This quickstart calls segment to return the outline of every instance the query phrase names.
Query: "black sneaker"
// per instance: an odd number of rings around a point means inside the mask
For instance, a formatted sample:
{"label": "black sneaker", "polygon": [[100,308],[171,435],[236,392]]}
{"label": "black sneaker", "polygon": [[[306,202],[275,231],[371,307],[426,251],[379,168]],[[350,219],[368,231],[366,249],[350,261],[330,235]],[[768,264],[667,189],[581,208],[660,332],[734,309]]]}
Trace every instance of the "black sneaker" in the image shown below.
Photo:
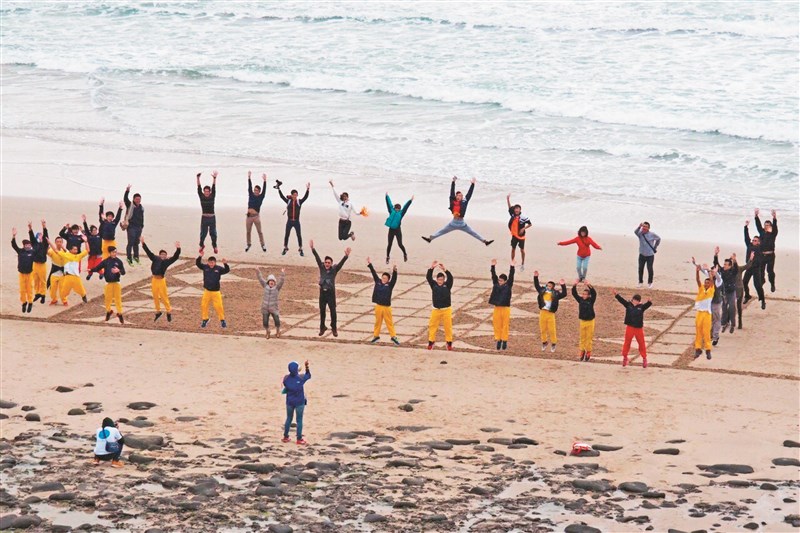
{"label": "black sneaker", "polygon": [[712,345],[715,346],[718,344],[719,340],[720,339],[715,339],[712,341]]}
{"label": "black sneaker", "polygon": [[747,294],[744,298],[743,300],[743,304],[747,304],[752,298],[751,295]]}
{"label": "black sneaker", "polygon": [[85,295],[81,297],[83,298],[82,299],[83,303],[88,303],[88,299],[86,295]]}
{"label": "black sneaker", "polygon": [[304,252],[302,248],[300,249],[299,250],[299,255],[302,257],[304,257]]}
{"label": "black sneaker", "polygon": [[502,341],[502,344],[501,349],[503,350],[507,350],[507,341]]}
{"label": "black sneaker", "polygon": [[140,264],[140,262],[139,257],[134,257],[134,261],[138,267]]}
{"label": "black sneaker", "polygon": [[425,241],[429,243],[431,243],[432,239],[429,237],[422,236],[421,238]]}
{"label": "black sneaker", "polygon": [[699,358],[702,353],[702,350],[700,349],[695,349],[695,353],[694,357],[695,359]]}
{"label": "black sneaker", "polygon": [[487,246],[491,245],[494,241],[495,240],[484,240],[483,243]]}
{"label": "black sneaker", "polygon": [[399,346],[400,344],[400,342],[398,338],[396,337],[391,337],[391,340],[394,344]]}
{"label": "black sneaker", "polygon": [[319,331],[318,336],[322,336],[327,331],[327,327],[323,327],[325,326],[321,327]]}
{"label": "black sneaker", "polygon": [[128,266],[133,266],[133,259],[128,257],[127,262],[130,265]]}
{"label": "black sneaker", "polygon": [[390,261],[390,257],[387,256],[385,260],[385,264],[388,265],[389,265]]}
{"label": "black sneaker", "polygon": [[171,313],[167,313],[166,318],[167,316],[167,321],[170,322],[172,321],[172,317]]}
{"label": "black sneaker", "polygon": [[23,302],[21,305],[22,314],[27,312],[27,303]]}
{"label": "black sneaker", "polygon": [[112,311],[108,311],[107,313],[106,311],[106,316],[105,321],[109,321],[113,313]]}
{"label": "black sneaker", "polygon": [[31,303],[33,302],[29,302],[28,304],[27,302],[27,312],[30,313],[31,313],[33,304]]}
{"label": "black sneaker", "polygon": [[374,344],[381,339],[380,338],[379,336],[375,336],[370,342],[373,344]]}
{"label": "black sneaker", "polygon": [[[407,262],[408,261],[408,257],[406,253],[404,253],[404,262]],[[42,301],[44,304],[44,299]]]}
{"label": "black sneaker", "polygon": [[497,350],[501,350],[502,345],[502,341],[498,340],[496,342],[496,348]]}
{"label": "black sneaker", "polygon": [[155,322],[164,314],[161,312],[156,312],[155,315],[154,322]]}
{"label": "black sneaker", "polygon": [[124,324],[124,319],[122,314],[119,314],[118,317],[120,324]]}
{"label": "black sneaker", "polygon": [[775,284],[773,283],[769,284],[771,285],[770,287],[770,291],[774,293],[776,290]]}
{"label": "black sneaker", "polygon": [[338,337],[338,332],[336,328],[331,328],[331,330],[333,337]]}
{"label": "black sneaker", "polygon": [[284,248],[281,255],[286,255],[288,251],[288,248]]}
{"label": "black sneaker", "polygon": [[763,311],[766,307],[766,303],[765,300],[762,300],[761,303],[761,308]]}
{"label": "black sneaker", "polygon": [[706,357],[709,361],[712,357],[711,352],[711,350],[706,350]]}
{"label": "black sneaker", "polygon": [[245,252],[248,252],[251,247],[251,245],[249,244],[247,244],[245,250]]}
{"label": "black sneaker", "polygon": [[731,324],[730,326],[729,333],[734,333],[734,328],[735,328],[734,324]]}
{"label": "black sneaker", "polygon": [[262,247],[261,247],[263,252],[267,252],[266,246],[262,245]]}

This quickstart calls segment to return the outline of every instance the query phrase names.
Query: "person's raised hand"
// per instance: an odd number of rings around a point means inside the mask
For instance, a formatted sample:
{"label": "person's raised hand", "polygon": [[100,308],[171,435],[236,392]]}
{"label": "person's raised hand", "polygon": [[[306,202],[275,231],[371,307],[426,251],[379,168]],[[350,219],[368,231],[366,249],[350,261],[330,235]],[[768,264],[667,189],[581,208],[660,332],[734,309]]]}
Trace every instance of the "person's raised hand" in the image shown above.
{"label": "person's raised hand", "polygon": [[32,221],[28,221],[27,226],[29,230],[32,230]]}
{"label": "person's raised hand", "polygon": [[438,263],[438,261],[434,260],[432,263],[430,268],[433,269],[435,268]]}
{"label": "person's raised hand", "polygon": [[99,204],[102,205],[104,205],[104,197],[101,197],[100,201],[99,199]]}
{"label": "person's raised hand", "polygon": [[749,221],[750,223],[749,219],[746,219],[745,224],[746,227],[749,226]]}
{"label": "person's raised hand", "polygon": [[351,252],[351,248],[349,247],[347,247],[344,252],[345,254],[345,256],[349,256]]}
{"label": "person's raised hand", "polygon": [[652,299],[648,297],[646,300],[647,303],[652,303]]}
{"label": "person's raised hand", "polygon": [[119,203],[119,207],[120,209],[123,208],[124,204],[124,202],[120,201]]}
{"label": "person's raised hand", "polygon": [[366,264],[369,264],[367,265],[371,264],[371,261],[369,255],[366,259]]}
{"label": "person's raised hand", "polygon": [[126,188],[126,192],[130,191],[130,190],[132,186],[131,184],[128,184]]}
{"label": "person's raised hand", "polygon": [[227,262],[226,258],[222,258],[221,261],[223,264],[227,264]]}
{"label": "person's raised hand", "polygon": [[17,230],[16,227],[12,227],[12,237],[14,237],[15,238],[17,234]]}
{"label": "person's raised hand", "polygon": [[617,296],[618,295],[618,291],[616,289],[612,289],[611,291],[614,296]]}
{"label": "person's raised hand", "polygon": [[306,189],[309,190],[310,190],[310,184],[311,186],[310,182],[307,182],[306,185]]}
{"label": "person's raised hand", "polygon": [[47,220],[43,219],[41,221],[42,226],[45,227],[46,225],[46,221]]}
{"label": "person's raised hand", "polygon": [[540,271],[536,270],[533,272],[534,276],[534,277],[538,277],[539,276],[539,272]]}
{"label": "person's raised hand", "polygon": [[330,187],[334,187],[334,184],[332,180],[329,180],[328,183],[332,186]]}
{"label": "person's raised hand", "polygon": [[392,271],[397,271],[397,267],[396,263],[393,263],[392,266]]}
{"label": "person's raised hand", "polygon": [[584,285],[590,288],[593,288],[592,284],[586,279],[584,279]]}
{"label": "person's raised hand", "polygon": [[202,257],[204,256],[204,248],[201,248],[198,253],[199,256]]}
{"label": "person's raised hand", "polygon": [[720,247],[718,246],[717,245],[714,249],[714,254],[715,256],[719,254],[720,250]]}
{"label": "person's raised hand", "polygon": [[456,180],[458,179],[457,176],[454,175],[452,178],[452,182],[458,181]]}
{"label": "person's raised hand", "polygon": [[476,178],[473,177],[470,182],[472,185],[476,184]]}
{"label": "person's raised hand", "polygon": [[176,248],[180,248],[181,246],[179,241],[176,241],[174,244]]}
{"label": "person's raised hand", "polygon": [[142,245],[143,244],[145,243],[145,239],[144,236],[140,236],[139,241]]}
{"label": "person's raised hand", "polygon": [[777,218],[776,215],[776,210],[772,209],[774,210],[771,210],[771,214],[772,218]]}
{"label": "person's raised hand", "polygon": [[701,266],[696,264],[695,263],[696,272],[700,272],[701,268]]}
{"label": "person's raised hand", "polygon": [[252,171],[248,170],[247,175],[248,179],[252,178],[251,177],[251,172]]}
{"label": "person's raised hand", "polygon": [[312,250],[314,249],[314,243],[313,239],[309,241],[309,245]]}
{"label": "person's raised hand", "polygon": [[734,261],[736,261],[737,257],[735,252],[732,252],[730,258]]}
{"label": "person's raised hand", "polygon": [[86,222],[87,219],[85,214],[82,214],[81,217],[82,221],[85,222]]}
{"label": "person's raised hand", "polygon": [[498,265],[497,264],[497,259],[492,259],[491,261],[491,265],[494,266]]}
{"label": "person's raised hand", "polygon": [[412,195],[411,200],[413,201],[415,199],[415,195]]}
{"label": "person's raised hand", "polygon": [[216,179],[218,175],[218,174],[217,170],[212,171],[212,175],[211,173],[213,179]]}
{"label": "person's raised hand", "polygon": [[561,285],[565,285],[565,279],[561,278],[559,281],[560,286]]}
{"label": "person's raised hand", "polygon": [[80,235],[82,240],[84,243],[88,243],[88,236],[82,233]]}
{"label": "person's raised hand", "polygon": [[755,208],[754,211],[754,216],[757,217],[758,217],[760,212],[759,208]]}
{"label": "person's raised hand", "polygon": [[196,175],[197,180],[198,179],[200,178],[202,173],[200,172],[199,171]]}
{"label": "person's raised hand", "polygon": [[438,266],[440,270],[445,271],[446,269],[444,264],[442,263],[438,263]]}
{"label": "person's raised hand", "polygon": [[262,179],[265,183],[267,181],[267,177],[266,173],[263,173],[262,175]]}
{"label": "person's raised hand", "polygon": [[691,259],[692,264],[696,266],[696,261],[694,256],[692,256]]}

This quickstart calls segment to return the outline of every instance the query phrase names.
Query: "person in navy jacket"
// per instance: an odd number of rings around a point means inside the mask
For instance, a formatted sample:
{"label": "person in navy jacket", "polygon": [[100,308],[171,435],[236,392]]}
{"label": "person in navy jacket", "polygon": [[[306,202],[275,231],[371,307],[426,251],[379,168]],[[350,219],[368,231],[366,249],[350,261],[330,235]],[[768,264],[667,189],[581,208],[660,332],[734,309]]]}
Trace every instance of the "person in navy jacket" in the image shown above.
{"label": "person in navy jacket", "polygon": [[290,441],[289,432],[294,415],[296,414],[296,443],[299,445],[306,445],[307,441],[303,438],[303,414],[307,401],[304,392],[304,385],[311,377],[309,362],[305,360],[305,373],[301,376],[299,373],[299,363],[292,361],[288,366],[289,374],[283,378],[284,393],[286,394],[286,406],[287,416],[284,428],[284,435],[282,442],[286,443]]}

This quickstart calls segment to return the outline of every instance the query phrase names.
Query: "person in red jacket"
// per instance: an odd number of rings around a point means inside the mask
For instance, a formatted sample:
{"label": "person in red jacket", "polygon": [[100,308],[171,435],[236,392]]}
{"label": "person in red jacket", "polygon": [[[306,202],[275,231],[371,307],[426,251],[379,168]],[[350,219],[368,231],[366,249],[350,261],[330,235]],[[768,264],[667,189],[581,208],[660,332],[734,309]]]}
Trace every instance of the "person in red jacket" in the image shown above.
{"label": "person in red jacket", "polygon": [[578,245],[576,263],[576,270],[579,278],[579,282],[583,282],[586,278],[588,271],[588,266],[591,255],[591,246],[599,250],[603,249],[588,235],[588,228],[585,226],[581,226],[578,231],[578,235],[570,240],[556,243],[561,246],[569,245],[574,243]]}

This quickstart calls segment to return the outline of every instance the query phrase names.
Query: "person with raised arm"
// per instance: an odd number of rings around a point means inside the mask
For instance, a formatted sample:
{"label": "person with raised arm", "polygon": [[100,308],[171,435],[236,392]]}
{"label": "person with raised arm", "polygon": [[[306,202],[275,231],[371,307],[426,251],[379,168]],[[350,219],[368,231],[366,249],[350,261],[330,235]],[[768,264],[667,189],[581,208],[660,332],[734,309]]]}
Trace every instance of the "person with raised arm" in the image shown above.
{"label": "person with raised arm", "polygon": [[104,272],[104,279],[106,283],[104,289],[104,301],[106,313],[105,322],[109,321],[112,315],[112,302],[115,302],[118,319],[120,324],[124,324],[123,310],[122,305],[122,294],[120,280],[122,275],[126,275],[123,262],[117,256],[117,251],[116,247],[109,247],[109,256],[89,271],[87,278],[88,281],[93,273]]}
{"label": "person with raised arm", "polygon": [[162,316],[161,305],[163,303],[166,313],[167,322],[172,322],[172,309],[168,295],[166,280],[166,274],[167,268],[178,260],[180,256],[181,250],[180,242],[176,241],[175,244],[176,249],[172,257],[168,257],[167,251],[162,248],[157,256],[149,249],[143,236],[140,236],[140,242],[146,254],[151,262],[151,292],[154,300],[155,314],[154,323]]}
{"label": "person with raised arm", "polygon": [[[67,260],[60,254],[65,250],[63,245],[64,241],[62,237],[57,237],[53,243],[48,237],[43,240],[48,244],[47,255],[51,260],[51,268],[47,277],[46,286],[50,291],[50,305],[56,305],[59,299],[63,280],[64,280],[64,266]],[[64,300],[62,305],[67,305],[66,300]]]}
{"label": "person with raised arm", "polygon": [[761,305],[762,311],[766,306],[765,295],[764,291],[763,266],[765,259],[762,249],[762,244],[760,236],[755,236],[751,239],[749,233],[749,220],[746,220],[744,228],[744,239],[746,246],[746,252],[751,265],[745,272],[743,279],[743,286],[744,296],[743,303],[746,304],[752,299],[749,291],[749,282],[752,277],[754,287]]}
{"label": "person with raised arm", "polygon": [[722,280],[722,287],[717,289],[722,295],[722,307],[721,328],[723,333],[730,323],[730,333],[733,333],[736,325],[737,309],[737,280],[740,276],[739,271],[739,266],[736,260],[736,255],[732,253],[730,258],[726,258],[722,264],[719,263],[719,247],[715,247],[715,252],[713,265],[717,270]]}
{"label": "person with raised arm", "polygon": [[216,183],[218,174],[215,169],[212,173],[212,186],[201,186],[201,173],[197,173],[196,177],[197,189],[197,193],[200,201],[202,214],[201,216],[200,239],[199,243],[201,252],[204,250],[206,237],[210,235],[212,247],[215,254],[218,253],[217,238],[217,231],[215,211]]}
{"label": "person with raised arm", "polygon": [[16,239],[17,232],[16,228],[12,228],[12,236],[11,245],[17,255],[17,264],[19,287],[20,300],[22,313],[31,313],[33,302],[33,282],[32,277],[34,258],[36,250],[32,241],[27,239],[23,239],[21,249],[18,245]]}
{"label": "person with raised arm", "polygon": [[633,338],[635,338],[637,342],[639,353],[642,358],[642,367],[646,369],[648,364],[647,359],[646,343],[644,337],[643,326],[644,312],[653,304],[649,297],[644,304],[639,294],[634,294],[630,301],[624,299],[617,291],[612,289],[612,293],[618,302],[626,309],[625,314],[624,323],[626,327],[622,351],[623,360],[622,365],[624,367],[628,366],[628,356]]}
{"label": "person with raised arm", "polygon": [[265,335],[268,340],[271,336],[269,323],[271,317],[275,324],[277,338],[281,337],[281,325],[279,309],[279,295],[285,281],[285,269],[281,269],[280,277],[276,280],[275,276],[270,273],[266,279],[262,276],[261,270],[257,268],[256,270],[258,280],[263,290],[261,309],[262,317],[262,323],[265,330]]}
{"label": "person with raised arm", "polygon": [[560,291],[555,290],[555,281],[548,281],[543,288],[539,282],[539,272],[535,270],[533,280],[535,289],[538,295],[537,302],[539,309],[539,321],[541,341],[541,350],[545,352],[549,340],[551,352],[555,352],[557,343],[556,316],[560,300],[567,296],[567,290],[564,278],[559,281]]}
{"label": "person with raised arm", "polygon": [[655,255],[662,239],[656,234],[650,230],[650,223],[646,221],[639,224],[634,233],[639,240],[638,277],[638,287],[641,288],[643,284],[644,269],[647,268],[648,274],[648,288],[653,288],[653,283],[654,275],[653,268]]}
{"label": "person with raised arm", "polygon": [[433,240],[453,231],[462,231],[482,242],[487,246],[491,244],[494,240],[486,240],[468,225],[464,220],[468,206],[472,196],[476,182],[475,177],[471,180],[469,189],[465,197],[461,191],[456,191],[455,186],[458,178],[454,176],[451,182],[449,202],[448,209],[451,211],[453,218],[447,225],[428,237],[422,236],[422,239],[429,243]]}
{"label": "person with raised arm", "polygon": [[[73,290],[81,297],[83,302],[87,303],[86,291],[82,282],[80,275],[79,265],[81,260],[88,254],[88,248],[79,253],[77,246],[74,246],[67,251],[60,248],[55,244],[47,240],[52,252],[59,257],[63,267],[63,278],[60,283],[60,297],[63,305],[68,305],[68,296]],[[86,236],[82,236],[85,243],[87,241]]]}
{"label": "person with raised arm", "polygon": [[288,244],[291,230],[294,229],[298,244],[298,251],[300,256],[304,257],[300,219],[301,209],[304,202],[308,199],[310,191],[310,183],[306,183],[306,192],[302,198],[298,198],[298,190],[292,189],[288,197],[284,196],[280,188],[283,183],[278,181],[275,186],[281,199],[286,205],[286,214],[287,218],[286,222],[283,248],[282,255],[286,255],[289,249]]}
{"label": "person with raised arm", "polygon": [[576,280],[573,285],[571,291],[573,298],[577,301],[579,309],[579,341],[580,361],[588,362],[591,358],[593,346],[593,338],[595,327],[595,313],[594,306],[597,296],[597,292],[587,280],[583,279],[585,285],[579,296],[577,286],[582,281]]}
{"label": "person with raised arm", "polygon": [[334,337],[338,337],[337,322],[335,280],[337,275],[347,260],[351,252],[351,248],[346,248],[343,257],[334,267],[333,260],[330,256],[325,256],[323,261],[315,249],[313,239],[309,243],[316,262],[319,269],[319,297],[320,325],[319,336],[323,335],[327,329],[325,324],[326,316],[326,308],[330,310],[331,323],[331,332]]}
{"label": "person with raised arm", "polygon": [[393,265],[391,274],[388,272],[383,272],[380,278],[378,276],[368,256],[366,261],[374,282],[374,286],[372,296],[372,301],[375,305],[375,322],[373,334],[373,338],[370,342],[373,344],[380,340],[380,335],[381,325],[385,322],[391,340],[395,345],[399,345],[400,343],[397,337],[393,321],[391,303],[393,289],[397,280],[397,266]]}
{"label": "person with raised arm", "polygon": [[565,241],[561,241],[557,243],[560,247],[572,244],[577,244],[576,269],[580,283],[584,281],[588,273],[588,267],[591,256],[591,246],[598,250],[603,250],[589,235],[587,226],[580,226],[577,236],[572,239]]}
{"label": "person with raised arm", "polygon": [[712,342],[712,309],[711,309],[713,297],[716,292],[713,279],[716,277],[716,269],[707,269],[708,275],[702,282],[700,275],[703,268],[699,265],[695,265],[696,277],[696,282],[698,290],[695,300],[695,305],[696,317],[695,322],[696,332],[694,345],[695,347],[695,359],[699,358],[705,348],[706,357],[710,360],[712,356],[711,352]]}
{"label": "person with raised arm", "polygon": [[33,301],[36,302],[39,298],[44,305],[46,298],[47,284],[47,259],[50,248],[47,244],[48,232],[46,225],[46,221],[42,218],[42,232],[34,234],[32,227],[32,222],[28,222],[28,230],[29,240],[35,244],[34,251],[32,274],[33,288],[34,294]]}
{"label": "person with raised arm", "polygon": [[248,207],[246,217],[246,245],[245,252],[248,252],[251,247],[251,235],[254,224],[261,244],[262,251],[266,252],[265,242],[262,230],[260,215],[260,210],[266,194],[266,185],[267,177],[266,173],[262,173],[262,185],[253,187],[251,177],[251,171],[248,171]]}
{"label": "person with raised arm", "polygon": [[[715,247],[714,262],[715,268],[711,270],[707,264],[701,265],[701,272],[704,276],[712,278],[715,289],[711,302],[711,333],[712,345],[715,346],[719,343],[719,337],[722,327],[723,299],[724,299],[723,278],[716,265],[718,265],[717,256],[720,247]],[[696,265],[695,257],[692,257],[692,264]]]}
{"label": "person with raised arm", "polygon": [[127,239],[126,254],[128,265],[133,266],[134,261],[138,266],[139,262],[139,246],[144,224],[144,208],[141,202],[141,194],[135,193],[132,200],[129,197],[131,184],[128,184],[125,191],[123,200],[126,207],[126,215],[125,215]]}
{"label": "person with raised arm", "polygon": [[516,204],[512,205],[510,199],[511,194],[509,193],[506,198],[507,200],[508,210],[510,218],[508,223],[508,227],[511,234],[511,260],[515,261],[516,248],[519,247],[521,257],[520,272],[524,271],[525,261],[525,242],[527,229],[532,226],[530,219],[522,214],[522,210],[520,204]]}
{"label": "person with raised arm", "polygon": [[[103,260],[103,246],[102,239],[97,226],[94,225],[88,226],[85,213],[82,217],[84,235],[86,235],[89,249],[89,253],[87,261],[87,266],[88,270],[92,270],[96,266]],[[100,271],[100,279],[103,279],[103,273]]]}
{"label": "person with raised arm", "polygon": [[[451,294],[454,279],[450,271],[445,268],[444,264],[434,260],[426,275],[426,279],[432,291],[432,309],[429,321],[427,350],[432,350],[435,344],[436,334],[440,326],[443,325],[447,351],[452,351],[453,345],[452,313]],[[438,267],[441,272],[437,273],[434,281],[433,270]]]}
{"label": "person with raised arm", "polygon": [[337,202],[339,219],[338,224],[338,240],[343,241],[348,239],[355,240],[355,233],[351,231],[352,223],[351,219],[352,215],[366,216],[366,211],[363,207],[359,212],[355,210],[349,198],[349,193],[345,192],[339,195],[336,191],[333,180],[329,181],[334,197]]}
{"label": "person with raised arm", "polygon": [[761,267],[761,283],[763,284],[768,275],[770,286],[770,292],[776,292],[774,267],[775,259],[775,243],[778,232],[777,216],[775,210],[771,210],[772,221],[766,220],[762,225],[759,216],[759,209],[755,208],[754,217],[756,228],[759,233],[761,244],[761,252],[763,256]]}
{"label": "person with raised arm", "polygon": [[304,392],[304,385],[311,377],[309,362],[305,360],[305,373],[301,376],[299,373],[299,363],[292,361],[288,366],[289,374],[284,377],[282,382],[283,386],[283,391],[286,395],[286,409],[287,415],[284,427],[284,434],[282,442],[286,443],[290,442],[289,433],[291,428],[291,424],[296,415],[296,445],[306,445],[308,444],[303,435],[303,419],[304,409],[308,402]]}
{"label": "person with raised arm", "polygon": [[230,272],[230,267],[225,258],[221,258],[222,268],[218,265],[214,256],[209,257],[205,265],[202,261],[204,250],[200,248],[196,263],[197,268],[203,271],[203,294],[201,300],[201,328],[206,328],[209,320],[209,306],[213,305],[215,311],[220,321],[221,328],[227,328],[221,291],[221,276]]}
{"label": "person with raised arm", "polygon": [[104,212],[104,198],[101,198],[99,205],[99,231],[102,241],[102,259],[108,258],[108,248],[112,246],[117,247],[115,238],[116,230],[122,216],[122,210],[124,203],[120,201],[116,217],[112,211]]}
{"label": "person with raised arm", "polygon": [[511,301],[515,271],[515,261],[511,260],[508,275],[503,273],[498,276],[496,273],[496,268],[497,260],[492,258],[490,272],[492,283],[492,289],[489,300],[489,304],[494,306],[493,313],[493,332],[497,350],[506,350],[508,345],[510,324]]}
{"label": "person with raised arm", "polygon": [[384,225],[388,227],[388,241],[386,255],[386,264],[388,265],[390,261],[391,250],[396,237],[399,248],[403,253],[404,262],[407,262],[408,258],[407,252],[402,240],[402,221],[414,199],[414,195],[402,207],[399,203],[394,205],[387,191],[385,197],[386,204],[389,215],[386,220]]}

